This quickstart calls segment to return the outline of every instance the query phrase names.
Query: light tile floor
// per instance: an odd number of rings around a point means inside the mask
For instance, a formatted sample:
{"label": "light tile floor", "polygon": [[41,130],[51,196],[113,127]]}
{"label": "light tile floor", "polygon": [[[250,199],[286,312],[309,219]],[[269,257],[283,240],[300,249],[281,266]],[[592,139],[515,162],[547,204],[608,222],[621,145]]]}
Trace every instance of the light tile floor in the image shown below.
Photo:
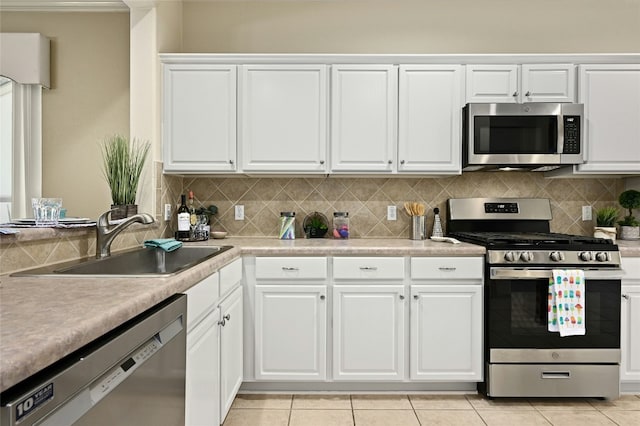
{"label": "light tile floor", "polygon": [[479,395],[337,395],[330,394],[303,395],[244,394],[237,396],[223,426],[385,426],[460,425],[517,426],[538,425],[579,426],[602,425],[640,426],[640,395],[625,395],[614,402],[588,398],[576,399],[501,399],[489,400]]}

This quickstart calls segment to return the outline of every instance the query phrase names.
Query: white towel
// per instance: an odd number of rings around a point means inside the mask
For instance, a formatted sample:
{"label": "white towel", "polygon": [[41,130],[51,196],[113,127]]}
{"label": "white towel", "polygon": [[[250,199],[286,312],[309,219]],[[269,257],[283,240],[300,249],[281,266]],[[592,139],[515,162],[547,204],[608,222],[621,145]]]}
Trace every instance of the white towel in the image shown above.
{"label": "white towel", "polygon": [[548,306],[548,331],[553,332],[559,332],[561,337],[579,335],[585,335],[586,331],[585,288],[584,270],[562,270],[554,269],[552,278],[549,281]]}

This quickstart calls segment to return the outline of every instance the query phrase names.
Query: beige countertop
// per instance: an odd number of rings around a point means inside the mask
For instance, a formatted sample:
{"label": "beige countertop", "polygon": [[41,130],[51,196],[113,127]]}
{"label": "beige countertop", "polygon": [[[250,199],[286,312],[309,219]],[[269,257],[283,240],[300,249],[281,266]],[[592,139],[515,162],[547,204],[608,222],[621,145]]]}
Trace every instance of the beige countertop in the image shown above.
{"label": "beige countertop", "polygon": [[0,391],[7,389],[104,334],[173,294],[183,292],[204,278],[241,255],[296,255],[337,255],[454,256],[483,255],[486,249],[470,244],[456,244],[394,239],[361,239],[339,240],[323,239],[283,241],[271,238],[230,238],[222,240],[210,240],[198,245],[233,245],[235,248],[174,276],[159,278],[116,278],[22,277],[0,276]]}

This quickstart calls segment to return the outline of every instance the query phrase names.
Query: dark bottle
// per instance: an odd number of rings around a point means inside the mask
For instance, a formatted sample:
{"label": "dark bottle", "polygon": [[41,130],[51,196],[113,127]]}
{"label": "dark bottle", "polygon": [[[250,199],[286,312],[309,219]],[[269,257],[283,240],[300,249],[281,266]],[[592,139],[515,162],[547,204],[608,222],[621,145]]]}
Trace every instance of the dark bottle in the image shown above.
{"label": "dark bottle", "polygon": [[186,195],[182,194],[181,197],[181,203],[177,211],[177,217],[178,229],[176,233],[176,240],[187,241],[190,239],[190,212],[186,204]]}

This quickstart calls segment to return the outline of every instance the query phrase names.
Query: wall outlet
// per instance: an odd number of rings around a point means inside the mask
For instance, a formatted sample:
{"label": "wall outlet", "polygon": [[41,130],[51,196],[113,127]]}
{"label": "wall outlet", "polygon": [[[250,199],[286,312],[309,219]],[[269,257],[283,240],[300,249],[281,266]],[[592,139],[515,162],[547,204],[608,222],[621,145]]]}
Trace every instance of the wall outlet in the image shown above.
{"label": "wall outlet", "polygon": [[397,207],[394,205],[391,205],[387,206],[387,220],[390,221],[396,221],[397,219]]}
{"label": "wall outlet", "polygon": [[588,206],[582,206],[582,221],[591,221],[592,219],[592,208],[589,204]]}
{"label": "wall outlet", "polygon": [[244,220],[244,206],[242,205],[236,205],[235,208],[235,220]]}
{"label": "wall outlet", "polygon": [[164,207],[164,220],[166,221],[170,221],[171,219],[172,212],[172,208],[171,204],[165,204]]}

